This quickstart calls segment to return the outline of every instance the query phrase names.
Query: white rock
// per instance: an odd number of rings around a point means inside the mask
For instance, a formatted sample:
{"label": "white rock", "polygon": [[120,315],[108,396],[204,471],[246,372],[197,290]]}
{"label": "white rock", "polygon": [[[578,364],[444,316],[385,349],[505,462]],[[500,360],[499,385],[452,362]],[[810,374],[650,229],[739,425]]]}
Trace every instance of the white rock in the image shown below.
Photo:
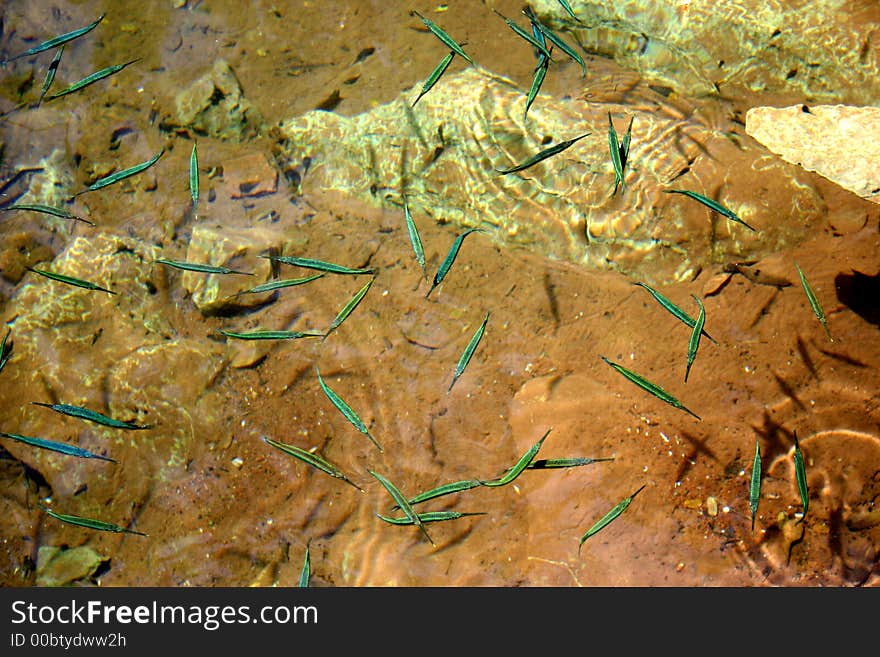
{"label": "white rock", "polygon": [[746,132],[770,150],[785,160],[817,173],[865,199],[880,203],[880,107],[862,107],[842,105],[826,105],[814,106],[797,105],[789,107],[753,107],[746,113]]}

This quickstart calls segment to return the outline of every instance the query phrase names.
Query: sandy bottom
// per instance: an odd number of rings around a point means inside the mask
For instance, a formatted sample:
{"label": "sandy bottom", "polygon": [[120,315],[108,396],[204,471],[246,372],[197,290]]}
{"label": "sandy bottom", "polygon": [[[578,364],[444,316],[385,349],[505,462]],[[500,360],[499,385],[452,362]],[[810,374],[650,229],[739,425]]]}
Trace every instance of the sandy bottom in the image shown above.
{"label": "sandy bottom", "polygon": [[[229,230],[247,229],[269,212],[317,258],[376,269],[376,279],[362,303],[328,339],[272,343],[248,368],[231,366],[237,348],[216,337],[217,328],[271,326],[277,320],[324,328],[367,278],[335,276],[280,292],[273,302],[227,318],[203,315],[180,286],[180,273],[167,273],[158,285],[156,312],[173,324],[173,335],[222,354],[221,365],[211,372],[172,362],[191,425],[179,462],[144,466],[173,420],[109,448],[120,463],[49,461],[29,447],[4,439],[0,451],[0,582],[7,586],[35,586],[40,547],[91,547],[101,564],[69,577],[75,584],[109,586],[295,586],[309,544],[314,586],[844,586],[877,584],[880,537],[880,336],[878,207],[814,176],[829,211],[829,225],[804,242],[738,269],[725,262],[660,291],[694,315],[697,294],[706,306],[706,331],[686,384],[684,377],[690,331],[627,277],[584,270],[470,235],[443,284],[424,296],[458,229],[417,217],[427,258],[426,277],[413,257],[402,213],[333,195],[298,196],[282,176],[274,193],[238,198],[227,179],[237,157],[273,152],[267,135],[239,143],[198,137],[203,199],[198,218],[190,210],[187,170],[192,134],[160,128],[177,92],[223,56],[268,125],[319,106],[338,89],[342,97],[333,111],[353,115],[420,84],[437,59],[400,3],[368,2],[252,3],[244,16],[233,2],[169,3],[141,18],[135,2],[79,2],[49,21],[36,3],[12,1],[3,8],[3,47],[12,52],[92,20],[111,4],[113,9],[90,41],[68,47],[57,85],[67,84],[103,66],[140,55],[144,60],[116,77],[36,109],[21,109],[2,118],[4,194],[13,195],[29,174],[15,175],[60,148],[77,173],[76,189],[89,177],[78,163],[139,162],[165,145],[167,152],[156,172],[77,200],[98,226],[48,224],[41,216],[7,215],[2,223],[2,319],[12,323],[28,265],[49,261],[77,236],[118,235],[164,247],[166,256],[182,259],[196,222],[217,222]],[[90,441],[89,429],[27,402],[49,401],[40,363],[54,361],[76,383],[79,354],[18,352],[0,373],[0,431],[20,434],[62,425],[54,439]],[[408,497],[451,481],[498,478],[549,430],[536,459],[579,457],[610,459],[568,469],[527,469],[508,486],[475,488],[415,506],[417,511],[449,510],[481,514],[424,525],[434,545],[416,527],[385,524],[376,514],[391,514],[391,496],[367,470],[385,475]],[[506,26],[480,3],[450,2],[442,24],[465,39],[474,57],[489,61]],[[3,75],[2,110],[38,93],[50,54],[11,63]],[[36,505],[50,498],[58,511],[129,522],[148,537],[94,531],[59,523]],[[267,446],[262,436],[321,452],[364,492]],[[355,408],[384,450],[380,451],[332,406],[318,385],[315,366],[330,386]],[[665,388],[700,419],[649,395],[603,362],[602,355]],[[749,490],[756,440],[764,457],[761,499],[752,529]],[[793,263],[806,271],[827,316],[832,342],[810,309]],[[485,333],[464,373],[448,391],[459,356],[488,312]],[[580,539],[606,512],[644,485],[627,510],[581,546]],[[810,509],[804,518],[793,459],[795,432],[805,460]],[[580,93],[577,69],[548,77],[545,91],[558,95]],[[528,84],[532,62],[512,56],[504,73]],[[51,389],[63,401],[91,399],[80,379],[76,389]],[[517,2],[496,2],[502,14],[518,17]],[[110,310],[90,323],[124,321]],[[76,334],[75,321],[56,328]]]}

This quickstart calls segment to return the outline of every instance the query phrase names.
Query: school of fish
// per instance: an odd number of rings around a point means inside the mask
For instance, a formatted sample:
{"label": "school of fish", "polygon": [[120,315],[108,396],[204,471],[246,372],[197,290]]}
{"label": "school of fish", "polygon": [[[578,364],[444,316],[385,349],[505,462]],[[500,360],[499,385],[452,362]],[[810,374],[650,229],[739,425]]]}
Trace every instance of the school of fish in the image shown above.
{"label": "school of fish", "polygon": [[[433,499],[481,487],[508,486],[529,469],[573,468],[613,459],[609,457],[574,456],[550,459],[536,458],[553,429],[549,429],[500,476],[469,479],[439,485],[427,491],[401,491],[388,476],[371,468],[365,469],[391,496],[386,509],[403,513],[398,518],[376,509],[375,517],[387,524],[414,528],[433,546],[437,546],[425,526],[433,522],[450,522],[483,515],[482,511],[456,512],[445,510],[417,511],[414,507]],[[326,276],[370,277],[349,300],[340,300],[338,314],[324,330],[292,331],[268,328],[249,331],[221,329],[219,334],[230,340],[297,340],[310,337],[325,339],[348,321],[357,321],[357,308],[370,291],[376,275],[375,268],[355,267],[320,259],[314,254],[281,255],[264,254],[274,265],[298,268],[308,274],[298,278],[276,278],[237,293],[241,295],[296,288]],[[527,27],[499,14],[509,28],[535,51],[536,67],[524,112],[528,113],[553,62],[554,48],[575,62],[586,75],[587,65],[577,50],[527,8],[524,12]],[[53,38],[6,59],[4,65],[54,49],[56,54],[48,68],[37,104],[56,101],[138,64],[139,57],[96,72],[62,90],[49,94],[66,43],[86,36],[101,25],[103,15],[87,26]],[[701,336],[717,344],[704,328],[709,319],[701,298],[693,296],[698,311],[695,318],[645,282],[637,282],[666,310],[691,329],[690,342],[681,341],[685,384],[693,366],[698,368]],[[77,507],[77,499],[58,499],[39,506],[49,518],[91,531],[124,532],[149,539],[148,534],[133,528],[137,518],[92,519],[62,512]],[[456,56],[476,66],[459,41],[430,19],[413,11],[426,29],[447,51],[420,88],[410,107],[417,112],[419,100],[436,86]],[[282,458],[290,457],[364,493],[355,473],[346,473],[312,449],[264,436],[262,440]],[[609,165],[614,177],[612,194],[626,194],[628,187],[639,183],[627,169],[632,143],[632,116],[622,141],[618,138],[612,115],[608,114]],[[111,452],[94,445],[91,450],[74,444],[18,434],[0,430],[0,437],[74,458],[93,459],[103,462],[101,467],[119,467]],[[107,415],[98,410],[61,402],[27,401],[68,417],[122,431],[150,431],[153,426]],[[450,375],[446,392],[450,394],[470,363],[486,334],[492,338],[491,308],[475,308],[468,323],[473,331]],[[368,439],[379,452],[385,451],[379,438],[345,398],[345,391],[330,386],[315,363],[314,376],[326,398],[352,428]],[[700,415],[650,379],[650,373],[637,373],[601,354],[596,355],[636,388],[700,421]],[[470,228],[456,234],[423,296],[425,304],[450,275],[469,235],[490,232],[484,228]],[[547,158],[563,156],[592,134],[588,132],[560,141],[507,168],[496,169],[496,175],[507,176],[537,167]],[[148,159],[101,178],[75,193],[70,202],[81,194],[94,193],[160,164],[164,149]],[[572,552],[579,555],[592,537],[626,511],[647,484],[641,485],[585,530]],[[758,231],[721,202],[695,190],[675,188],[664,191],[683,196],[749,231]],[[162,257],[155,259],[154,264],[212,276],[254,276],[253,272]],[[413,258],[428,284],[424,246],[418,226],[402,193],[403,226],[411,244]],[[30,268],[31,273],[47,279],[45,285],[67,285],[117,295],[117,291],[88,280],[79,279],[44,268]],[[95,230],[95,224],[70,212],[66,207],[6,202],[0,211],[34,212],[85,223]],[[762,476],[761,445],[756,442],[748,502],[753,529],[760,501]],[[810,497],[807,484],[806,461],[794,432],[792,454],[803,513],[807,513]],[[804,271],[794,263],[806,300],[829,341],[833,340],[822,306]],[[0,346],[0,376],[14,376],[13,348],[15,335],[14,326],[8,329]],[[200,199],[197,145],[194,140],[190,159],[189,184],[193,214],[197,214]],[[311,575],[310,538],[305,544],[300,586],[308,586]],[[560,2],[568,15],[579,21],[568,2]],[[540,168],[530,173],[540,177]],[[391,526],[386,531],[402,531]]]}

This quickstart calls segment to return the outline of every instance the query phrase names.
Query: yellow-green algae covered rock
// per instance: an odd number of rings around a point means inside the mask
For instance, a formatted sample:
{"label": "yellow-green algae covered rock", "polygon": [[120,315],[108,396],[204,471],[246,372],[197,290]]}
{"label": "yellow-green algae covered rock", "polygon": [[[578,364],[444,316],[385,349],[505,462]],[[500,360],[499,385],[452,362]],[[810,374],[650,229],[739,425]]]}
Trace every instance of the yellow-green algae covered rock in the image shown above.
{"label": "yellow-green algae covered rock", "polygon": [[[302,180],[302,192],[334,190],[371,202],[400,204],[404,188],[413,213],[432,216],[438,222],[489,228],[499,242],[598,269],[611,269],[656,282],[689,278],[705,264],[760,257],[806,237],[824,217],[827,209],[806,172],[769,154],[728,119],[696,110],[701,105],[683,101],[673,110],[661,95],[644,86],[632,89],[624,102],[586,100],[583,94],[561,100],[541,94],[524,121],[525,92],[508,79],[476,66],[446,76],[411,109],[412,93],[403,93],[394,101],[357,116],[346,117],[323,111],[312,111],[281,124],[278,136],[279,157],[294,166],[307,159],[311,164]],[[609,111],[621,137],[632,117],[632,139],[624,192],[612,195],[614,177],[607,136]],[[721,201],[757,230],[753,232],[682,196],[663,193],[672,188],[691,189]],[[499,172],[557,143],[590,133],[573,146],[521,172],[504,175]]]}
{"label": "yellow-green algae covered rock", "polygon": [[270,253],[281,253],[286,247],[294,242],[281,227],[273,225],[258,225],[242,228],[203,223],[195,226],[186,253],[186,261],[215,266],[220,266],[252,274],[210,274],[188,271],[181,272],[180,282],[190,295],[197,308],[205,315],[215,314],[231,306],[257,306],[265,303],[269,294],[240,294],[251,288],[268,281],[271,275],[271,260],[259,256]]}
{"label": "yellow-green algae covered rock", "polygon": [[[0,389],[0,403],[10,411],[5,431],[70,444],[113,459],[116,463],[75,457],[7,440],[3,446],[17,459],[41,474],[52,493],[54,510],[128,525],[157,484],[187,476],[187,464],[208,448],[204,437],[217,435],[223,404],[212,387],[225,362],[223,343],[178,333],[179,311],[154,259],[159,249],[137,239],[104,233],[76,238],[52,261],[38,267],[96,283],[116,294],[84,289],[27,273],[6,308],[15,351],[4,369],[4,384]],[[151,427],[134,431],[112,428],[56,413],[29,401],[69,404],[89,408],[118,419]],[[49,519],[44,519],[47,540],[76,547],[95,536],[95,532]],[[121,539],[121,535],[103,532],[96,537],[96,550]]]}
{"label": "yellow-green algae covered rock", "polygon": [[175,98],[176,115],[168,120],[172,123],[208,134],[219,139],[243,141],[256,135],[261,129],[263,120],[257,109],[245,98],[240,84],[231,66],[224,59],[218,59],[211,70],[207,72],[189,87],[180,91]]}
{"label": "yellow-green algae covered rock", "polygon": [[53,546],[40,546],[38,550],[36,580],[37,586],[53,587],[70,585],[90,578],[102,564],[110,558],[101,555],[89,546],[81,546],[73,548],[68,548]]}
{"label": "yellow-green algae covered rock", "polygon": [[747,93],[759,93],[817,103],[875,104],[880,96],[880,49],[877,45],[877,30],[880,25],[880,3],[870,0],[618,0],[611,2],[595,0],[572,0],[571,4],[580,22],[568,17],[557,0],[529,0],[537,15],[585,51],[605,55],[653,80],[672,87],[686,96],[715,95],[734,97]]}

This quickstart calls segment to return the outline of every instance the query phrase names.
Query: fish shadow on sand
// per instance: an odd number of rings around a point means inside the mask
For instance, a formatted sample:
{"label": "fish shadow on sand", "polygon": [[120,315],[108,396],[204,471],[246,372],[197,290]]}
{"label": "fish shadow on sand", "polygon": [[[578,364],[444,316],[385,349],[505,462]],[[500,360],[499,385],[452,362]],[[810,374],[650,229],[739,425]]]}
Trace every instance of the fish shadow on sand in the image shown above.
{"label": "fish shadow on sand", "polygon": [[865,320],[880,328],[880,273],[873,275],[868,275],[852,269],[852,274],[838,274],[835,278],[835,286],[839,301],[848,307]]}

